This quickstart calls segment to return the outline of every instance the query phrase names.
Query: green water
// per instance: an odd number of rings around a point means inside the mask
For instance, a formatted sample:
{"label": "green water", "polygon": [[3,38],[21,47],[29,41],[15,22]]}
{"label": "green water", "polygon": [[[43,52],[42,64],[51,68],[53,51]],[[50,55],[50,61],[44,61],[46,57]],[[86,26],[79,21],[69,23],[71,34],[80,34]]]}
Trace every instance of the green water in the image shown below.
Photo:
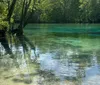
{"label": "green water", "polygon": [[[90,24],[92,25],[86,24],[59,24],[60,25],[54,24],[29,24],[24,30],[24,35],[26,36],[20,36],[18,37],[14,36],[10,36],[8,37],[9,43],[9,45],[13,53],[13,55],[7,54],[3,46],[1,44],[0,47],[0,85],[100,85],[100,38],[100,34],[96,34],[93,32],[100,32],[100,25],[98,24]],[[14,59],[9,57],[14,56]]]}

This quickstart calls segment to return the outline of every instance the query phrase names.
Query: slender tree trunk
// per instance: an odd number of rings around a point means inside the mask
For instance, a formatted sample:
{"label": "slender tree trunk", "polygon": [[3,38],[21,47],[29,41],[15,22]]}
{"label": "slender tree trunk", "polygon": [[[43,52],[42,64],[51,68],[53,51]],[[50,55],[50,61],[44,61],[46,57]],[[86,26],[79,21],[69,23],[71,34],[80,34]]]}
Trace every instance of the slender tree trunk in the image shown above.
{"label": "slender tree trunk", "polygon": [[9,8],[8,14],[7,17],[8,21],[10,22],[11,17],[13,13],[15,6],[17,0],[13,0],[10,7]]}
{"label": "slender tree trunk", "polygon": [[25,0],[23,2],[22,12],[21,16],[20,23],[17,29],[19,30],[18,35],[21,34],[19,35],[23,35],[23,29],[27,24],[28,18],[30,17],[27,17],[28,11],[30,5],[32,0],[28,0],[30,1],[28,2]]}

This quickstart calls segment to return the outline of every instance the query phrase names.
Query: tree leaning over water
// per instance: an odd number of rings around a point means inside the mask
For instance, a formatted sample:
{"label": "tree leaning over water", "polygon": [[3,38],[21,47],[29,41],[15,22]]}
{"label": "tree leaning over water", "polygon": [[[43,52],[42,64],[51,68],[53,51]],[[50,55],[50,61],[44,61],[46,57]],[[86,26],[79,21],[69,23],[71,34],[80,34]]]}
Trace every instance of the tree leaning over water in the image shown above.
{"label": "tree leaning over water", "polygon": [[19,31],[18,34],[22,34],[23,33],[23,29],[27,24],[31,22],[32,23],[44,23],[42,22],[49,23],[99,23],[100,21],[100,0],[0,0],[0,29],[4,29],[7,28],[9,30],[14,30],[14,33],[17,29]]}
{"label": "tree leaning over water", "polygon": [[[31,8],[30,10],[30,5],[33,3],[34,5],[35,3],[34,1],[34,3],[31,1],[33,0],[20,0],[22,1],[14,0],[6,0],[8,1],[3,0],[1,1],[0,2],[0,40],[1,44],[4,48],[8,54],[12,54],[12,52],[9,46],[8,39],[7,41],[6,34],[7,30],[9,33],[14,33],[15,35],[15,32],[17,36],[22,36],[23,34],[23,28],[27,25],[28,21],[28,20],[32,14],[33,12],[33,6],[34,6],[33,4]],[[18,27],[15,23],[14,25],[15,21],[14,15],[15,17],[18,11],[19,12],[18,14],[20,15],[17,15],[21,18],[19,20]],[[18,6],[19,4],[21,8],[18,10],[19,7]]]}
{"label": "tree leaning over water", "polygon": [[[1,20],[0,25],[3,30],[6,26],[8,30],[12,31],[16,32],[15,31],[19,34],[23,34],[23,29],[28,23],[28,22],[32,15],[35,9],[35,5],[36,1],[34,0],[6,0],[8,1],[2,0],[0,3],[1,7],[0,5],[0,9],[2,9],[0,15],[1,13],[2,17],[1,15],[0,19],[3,19]],[[14,26],[16,25],[13,23],[17,23],[14,21],[17,21],[15,17],[18,16],[18,22],[19,20],[18,25]],[[2,18],[3,14],[2,16],[2,14],[4,13],[4,10],[6,10],[6,15]],[[5,21],[6,23],[7,24],[4,23]]]}

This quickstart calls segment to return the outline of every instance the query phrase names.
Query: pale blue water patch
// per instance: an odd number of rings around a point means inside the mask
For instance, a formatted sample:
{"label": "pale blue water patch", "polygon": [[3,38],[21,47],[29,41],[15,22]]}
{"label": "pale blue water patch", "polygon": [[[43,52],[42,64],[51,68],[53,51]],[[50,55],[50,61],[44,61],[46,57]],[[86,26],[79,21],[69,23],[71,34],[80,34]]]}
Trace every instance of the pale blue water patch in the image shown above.
{"label": "pale blue water patch", "polygon": [[93,60],[92,65],[91,67],[87,67],[85,70],[85,78],[83,80],[83,84],[81,85],[91,85],[89,84],[94,85],[100,85],[100,81],[99,83],[100,77],[100,64],[99,66],[97,62],[97,58],[98,57],[94,56],[92,62]]}
{"label": "pale blue water patch", "polygon": [[68,77],[77,77],[77,72],[76,71],[78,68],[78,64],[74,63],[69,64],[69,60],[67,59],[60,59],[62,60],[58,59],[53,59],[53,56],[57,56],[56,55],[49,53],[44,53],[46,54],[41,54],[39,59],[38,60],[39,64],[40,62],[40,66],[41,70],[48,71],[50,71],[62,80],[62,77],[64,79]]}
{"label": "pale blue water patch", "polygon": [[86,74],[84,75],[86,75],[84,80],[83,78],[83,84],[81,85],[91,85],[89,84],[94,85],[100,85],[100,81],[99,83],[100,79],[100,65],[95,65],[86,69]]}
{"label": "pale blue water patch", "polygon": [[41,66],[41,70],[55,70],[57,68],[58,62],[57,61],[52,59],[52,55],[53,56],[55,55],[48,53],[44,54],[41,54],[39,60],[39,61],[41,65],[40,68]]}

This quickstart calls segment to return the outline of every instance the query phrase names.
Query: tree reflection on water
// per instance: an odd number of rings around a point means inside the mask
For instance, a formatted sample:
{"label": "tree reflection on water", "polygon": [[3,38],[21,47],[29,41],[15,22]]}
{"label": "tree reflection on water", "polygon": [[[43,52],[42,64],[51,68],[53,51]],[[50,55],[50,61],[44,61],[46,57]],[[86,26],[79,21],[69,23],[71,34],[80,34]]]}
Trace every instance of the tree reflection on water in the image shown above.
{"label": "tree reflection on water", "polygon": [[[38,43],[33,43],[34,37],[33,40],[32,40],[27,37],[23,35],[24,36],[11,36],[4,39],[0,39],[1,43],[0,50],[0,73],[1,77],[0,82],[2,82],[1,84],[3,85],[5,80],[12,82],[7,85],[13,85],[13,84],[17,85],[17,83],[20,83],[20,85],[29,84],[29,85],[33,84],[38,85],[68,85],[66,84],[73,85],[86,85],[88,80],[93,77],[93,78],[100,74],[100,70],[99,66],[100,62],[99,55],[99,51],[84,51],[80,49],[83,47],[79,46],[75,46],[71,44],[63,44],[54,42],[55,44],[56,45],[52,45],[50,41],[38,41],[34,41]],[[4,53],[8,53],[8,55],[6,54]],[[43,49],[46,48],[46,50]],[[9,75],[8,73],[9,71]],[[90,75],[91,73],[91,77]],[[97,85],[99,85],[98,83]],[[4,44],[5,43],[7,44]],[[11,57],[12,56],[14,57]],[[22,84],[23,83],[25,84]]]}

